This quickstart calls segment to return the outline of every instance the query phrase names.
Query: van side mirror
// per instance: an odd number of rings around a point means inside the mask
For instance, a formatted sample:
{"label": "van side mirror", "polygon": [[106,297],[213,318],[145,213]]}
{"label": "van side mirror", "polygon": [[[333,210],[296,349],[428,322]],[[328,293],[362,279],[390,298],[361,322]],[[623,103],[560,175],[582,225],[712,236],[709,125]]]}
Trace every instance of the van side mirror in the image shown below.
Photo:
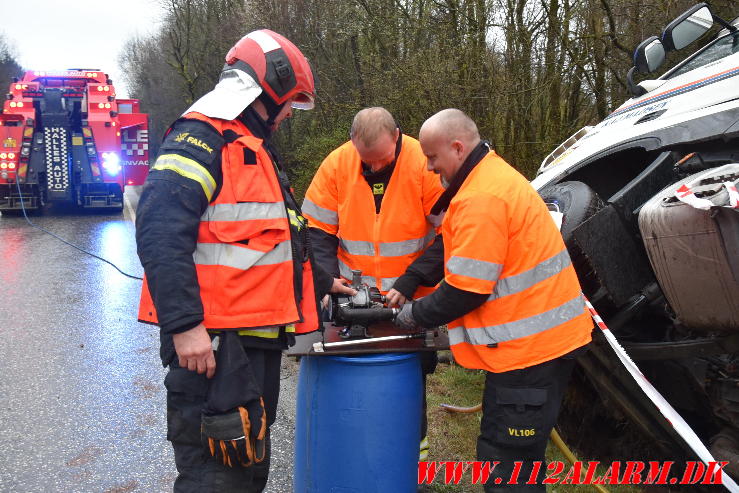
{"label": "van side mirror", "polygon": [[634,65],[637,71],[644,74],[653,72],[659,68],[665,61],[665,49],[657,36],[652,36],[638,45],[634,54]]}
{"label": "van side mirror", "polygon": [[674,20],[666,27],[662,34],[662,42],[666,51],[678,50],[683,48],[699,38],[713,26],[714,22],[714,18],[707,4],[701,3],[692,7]]}

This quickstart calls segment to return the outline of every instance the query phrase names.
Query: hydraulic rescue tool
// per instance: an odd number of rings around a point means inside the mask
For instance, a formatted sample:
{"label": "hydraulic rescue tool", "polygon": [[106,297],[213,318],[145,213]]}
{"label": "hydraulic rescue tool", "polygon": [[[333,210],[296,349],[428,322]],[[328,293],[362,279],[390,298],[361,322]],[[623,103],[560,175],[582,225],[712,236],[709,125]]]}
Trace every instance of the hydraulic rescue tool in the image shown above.
{"label": "hydraulic rescue tool", "polygon": [[[339,352],[362,352],[434,350],[448,348],[446,337],[437,329],[420,329],[412,334],[399,329],[392,324],[400,309],[387,307],[387,301],[377,288],[369,286],[362,282],[362,271],[353,270],[351,287],[357,291],[354,296],[340,295],[333,295],[326,311],[326,317],[329,321],[320,332],[320,340],[315,341],[306,348],[308,353]],[[301,349],[289,353],[302,354]],[[397,343],[404,341],[411,343],[406,345]]]}
{"label": "hydraulic rescue tool", "polygon": [[371,288],[361,280],[361,270],[352,270],[352,282],[351,286],[356,292],[354,296],[337,295],[332,297],[329,307],[329,317],[336,326],[344,327],[338,333],[344,339],[363,337],[364,338],[371,337],[368,330],[370,324],[385,321],[393,321],[399,310],[385,307],[386,299],[375,286]]}
{"label": "hydraulic rescue tool", "polygon": [[336,295],[332,296],[328,316],[335,326],[340,328],[338,334],[345,341],[331,342],[322,341],[313,343],[313,351],[321,353],[332,348],[337,348],[393,341],[400,341],[414,339],[422,339],[424,347],[433,347],[436,333],[434,329],[421,329],[419,333],[373,337],[369,326],[383,322],[392,322],[401,310],[386,307],[387,301],[377,288],[369,286],[362,282],[362,271],[352,269],[352,288],[358,292],[354,296]]}

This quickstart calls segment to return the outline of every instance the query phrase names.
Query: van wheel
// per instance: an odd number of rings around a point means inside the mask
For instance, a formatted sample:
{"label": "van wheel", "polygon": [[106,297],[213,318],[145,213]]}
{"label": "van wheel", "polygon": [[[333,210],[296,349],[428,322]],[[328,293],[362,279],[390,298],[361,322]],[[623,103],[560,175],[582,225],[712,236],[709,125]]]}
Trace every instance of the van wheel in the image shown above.
{"label": "van wheel", "polygon": [[581,224],[591,217],[599,210],[604,207],[604,203],[596,193],[587,185],[581,182],[570,181],[548,186],[538,192],[546,204],[556,204],[563,215],[561,232],[581,284],[583,291],[588,297],[592,297],[601,286],[591,265],[574,238],[574,230]]}
{"label": "van wheel", "polygon": [[566,242],[570,239],[575,228],[593,215],[604,206],[603,202],[597,194],[588,186],[582,182],[570,181],[548,186],[540,190],[539,194],[546,203],[557,203],[564,216],[561,232]]}

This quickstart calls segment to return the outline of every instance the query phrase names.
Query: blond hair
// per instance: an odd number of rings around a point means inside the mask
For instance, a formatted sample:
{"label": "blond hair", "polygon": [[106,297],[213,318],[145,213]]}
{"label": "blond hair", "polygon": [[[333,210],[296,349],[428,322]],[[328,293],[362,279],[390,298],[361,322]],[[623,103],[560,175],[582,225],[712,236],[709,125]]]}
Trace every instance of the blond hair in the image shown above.
{"label": "blond hair", "polygon": [[370,107],[359,111],[354,117],[350,132],[351,139],[360,141],[364,146],[368,147],[372,146],[383,133],[395,136],[395,131],[397,126],[393,117],[385,108],[379,107]]}

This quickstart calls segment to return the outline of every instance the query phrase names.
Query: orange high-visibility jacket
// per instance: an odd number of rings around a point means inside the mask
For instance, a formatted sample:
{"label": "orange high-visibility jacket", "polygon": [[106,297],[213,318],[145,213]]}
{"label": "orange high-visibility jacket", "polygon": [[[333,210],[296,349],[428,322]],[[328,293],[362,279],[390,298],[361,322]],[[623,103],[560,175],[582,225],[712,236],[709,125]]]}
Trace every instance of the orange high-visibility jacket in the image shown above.
{"label": "orange high-visibility jacket", "polygon": [[[407,268],[433,241],[438,231],[429,211],[443,191],[438,177],[426,169],[426,159],[416,139],[402,135],[401,149],[377,215],[373,191],[362,174],[361,158],[352,143],[348,142],[332,152],[322,163],[308,188],[302,208],[311,225],[339,238],[339,245],[337,253],[341,277],[352,279],[351,269],[362,270],[364,282],[386,294]],[[420,286],[416,292],[416,297],[430,293],[434,289]]]}
{"label": "orange high-visibility jacket", "polygon": [[442,223],[445,254],[445,282],[464,291],[491,295],[483,305],[448,325],[450,344],[456,361],[463,366],[495,372],[503,372],[527,367],[551,360],[584,345],[591,340],[592,321],[586,309],[578,280],[562,238],[541,198],[525,178],[492,151],[473,169],[451,201]]}
{"label": "orange high-visibility jacket", "polygon": [[[253,136],[239,120],[228,121],[210,118],[198,113],[189,113],[184,117],[203,121],[214,127],[222,135],[231,129],[238,137],[221,148],[223,180],[220,193],[209,205],[201,219],[194,258],[204,311],[204,325],[209,329],[250,329],[239,333],[265,337],[276,337],[276,326],[294,324],[297,334],[318,329],[318,312],[310,261],[294,257],[294,248],[290,225],[305,228],[304,221],[297,211],[288,211],[273,163],[261,140]],[[212,195],[215,184],[206,169],[193,160],[174,155],[158,157],[154,169],[173,169],[198,181],[209,177]],[[139,310],[139,319],[144,322],[157,323],[156,311],[145,280]],[[245,164],[245,149],[251,155],[256,154],[256,164]],[[300,282],[302,289],[295,290],[296,279]],[[302,267],[294,270],[294,262],[300,262]],[[205,179],[204,188],[210,184]]]}

